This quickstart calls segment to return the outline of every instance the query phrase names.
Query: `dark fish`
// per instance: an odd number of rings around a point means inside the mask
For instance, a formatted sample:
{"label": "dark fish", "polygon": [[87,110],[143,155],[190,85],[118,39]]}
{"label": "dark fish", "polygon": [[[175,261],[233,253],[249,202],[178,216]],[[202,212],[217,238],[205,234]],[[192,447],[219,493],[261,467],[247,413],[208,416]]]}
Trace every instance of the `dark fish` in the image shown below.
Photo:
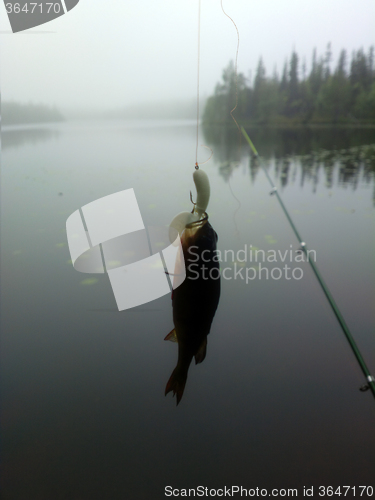
{"label": "dark fish", "polygon": [[220,276],[219,263],[216,258],[216,245],[218,238],[216,233],[208,221],[208,217],[202,220],[188,225],[181,236],[186,272],[186,277],[183,283],[172,292],[173,320],[175,328],[164,339],[178,342],[178,362],[166,386],[165,395],[172,391],[179,403],[183,394],[191,361],[194,356],[196,364],[201,363],[206,357],[207,339],[220,297]]}

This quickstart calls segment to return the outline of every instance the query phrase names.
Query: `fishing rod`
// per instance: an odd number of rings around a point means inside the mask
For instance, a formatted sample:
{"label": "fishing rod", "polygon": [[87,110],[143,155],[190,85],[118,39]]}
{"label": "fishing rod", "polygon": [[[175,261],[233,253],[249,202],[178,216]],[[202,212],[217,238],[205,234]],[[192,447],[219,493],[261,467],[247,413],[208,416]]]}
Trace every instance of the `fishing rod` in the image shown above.
{"label": "fishing rod", "polygon": [[[375,378],[370,372],[352,335],[328,287],[324,281],[315,263],[308,253],[306,244],[301,237],[279,194],[277,189],[264,166],[263,161],[259,162],[266,176],[272,187],[271,194],[275,194],[283,211],[287,218],[301,246],[301,250],[304,252],[323,291],[346,337],[363,372],[366,378],[367,383],[360,388],[361,392],[370,389],[375,399]],[[244,136],[251,148],[256,158],[261,160],[257,151],[254,145],[242,125],[241,129]]]}

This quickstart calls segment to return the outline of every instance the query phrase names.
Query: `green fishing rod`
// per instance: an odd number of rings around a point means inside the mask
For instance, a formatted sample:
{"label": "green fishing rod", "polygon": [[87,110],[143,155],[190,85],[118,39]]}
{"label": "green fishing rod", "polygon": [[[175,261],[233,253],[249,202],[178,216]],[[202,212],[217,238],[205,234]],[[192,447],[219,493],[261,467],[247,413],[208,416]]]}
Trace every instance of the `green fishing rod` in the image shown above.
{"label": "green fishing rod", "polygon": [[[283,211],[287,218],[301,246],[301,250],[304,252],[323,291],[348,341],[359,364],[366,378],[366,384],[360,388],[363,391],[370,389],[375,398],[375,378],[370,372],[352,335],[328,287],[324,281],[315,263],[308,253],[306,244],[301,237],[282,200],[275,185],[264,166],[262,161],[259,162],[266,176],[272,187],[271,194],[275,194]],[[259,157],[257,150],[243,127],[241,127],[243,135],[250,146],[257,160]]]}

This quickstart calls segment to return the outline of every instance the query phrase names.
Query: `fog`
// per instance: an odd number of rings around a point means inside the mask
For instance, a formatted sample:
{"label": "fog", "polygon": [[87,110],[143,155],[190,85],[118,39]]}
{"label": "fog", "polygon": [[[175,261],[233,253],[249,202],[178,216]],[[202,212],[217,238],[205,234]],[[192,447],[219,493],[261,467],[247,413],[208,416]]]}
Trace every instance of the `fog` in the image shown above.
{"label": "fog", "polygon": [[[18,34],[12,34],[3,2],[0,6],[1,69],[2,99],[55,105],[64,110],[92,108],[102,110],[141,103],[192,100],[196,96],[197,60],[198,0],[145,0],[138,2],[119,0],[81,0],[77,6],[65,15],[49,23]],[[333,67],[342,48],[350,51],[363,47],[366,51],[375,41],[375,3],[371,0],[223,0],[224,8],[237,24],[240,35],[238,69],[247,76],[254,75],[258,60],[262,56],[269,75],[277,65],[279,73],[294,48],[301,57],[306,57],[307,71],[310,66],[313,47],[323,56],[328,41],[332,43]],[[237,34],[232,22],[223,14],[219,0],[202,0],[201,15],[201,39],[200,90],[202,98],[211,94],[224,68],[236,55]]]}

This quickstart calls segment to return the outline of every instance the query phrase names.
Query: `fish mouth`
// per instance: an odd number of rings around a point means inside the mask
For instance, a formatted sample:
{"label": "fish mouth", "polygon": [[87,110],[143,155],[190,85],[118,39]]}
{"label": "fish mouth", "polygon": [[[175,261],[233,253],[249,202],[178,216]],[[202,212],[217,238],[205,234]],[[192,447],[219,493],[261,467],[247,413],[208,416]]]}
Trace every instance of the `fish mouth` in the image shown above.
{"label": "fish mouth", "polygon": [[194,228],[207,222],[209,217],[207,213],[205,212],[201,215],[203,215],[203,217],[197,221],[194,221],[186,225],[185,227],[188,229]]}

